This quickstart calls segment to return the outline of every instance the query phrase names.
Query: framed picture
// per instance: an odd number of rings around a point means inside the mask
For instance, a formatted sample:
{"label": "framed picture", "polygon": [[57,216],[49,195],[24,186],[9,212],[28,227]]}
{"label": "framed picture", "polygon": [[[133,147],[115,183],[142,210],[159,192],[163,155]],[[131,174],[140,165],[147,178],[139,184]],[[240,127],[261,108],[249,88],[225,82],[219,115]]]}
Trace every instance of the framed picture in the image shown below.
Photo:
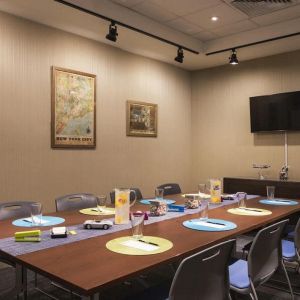
{"label": "framed picture", "polygon": [[96,146],[96,88],[95,83],[96,79],[96,75],[56,67],[52,67],[51,123],[51,144],[52,148],[95,148]]}
{"label": "framed picture", "polygon": [[127,126],[127,136],[157,137],[157,104],[142,102],[131,101],[127,100],[127,113],[126,118]]}

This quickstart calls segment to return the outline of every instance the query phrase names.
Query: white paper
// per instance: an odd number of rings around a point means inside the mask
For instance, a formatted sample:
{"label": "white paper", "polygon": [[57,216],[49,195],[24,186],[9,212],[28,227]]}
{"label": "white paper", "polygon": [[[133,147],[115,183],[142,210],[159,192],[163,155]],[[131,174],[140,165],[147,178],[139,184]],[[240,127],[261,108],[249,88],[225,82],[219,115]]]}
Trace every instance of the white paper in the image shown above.
{"label": "white paper", "polygon": [[196,193],[194,194],[185,194],[186,197],[200,196],[198,197],[203,198],[207,199],[211,197],[209,194],[201,193]]}
{"label": "white paper", "polygon": [[55,227],[53,228],[52,229],[52,233],[55,235],[61,235],[66,233],[66,227]]}
{"label": "white paper", "polygon": [[121,243],[119,243],[125,246],[142,250],[147,251],[154,251],[158,249],[159,249],[159,247],[154,245],[149,244],[135,240],[128,240]]}
{"label": "white paper", "polygon": [[[40,217],[34,217],[35,224],[45,224],[50,222],[50,221],[43,219],[38,218]],[[23,221],[32,223],[32,218],[30,217],[28,218],[24,218]]]}
{"label": "white paper", "polygon": [[223,224],[225,225],[214,224],[203,221],[193,221],[194,224],[207,227],[219,228],[223,228],[227,225]]}

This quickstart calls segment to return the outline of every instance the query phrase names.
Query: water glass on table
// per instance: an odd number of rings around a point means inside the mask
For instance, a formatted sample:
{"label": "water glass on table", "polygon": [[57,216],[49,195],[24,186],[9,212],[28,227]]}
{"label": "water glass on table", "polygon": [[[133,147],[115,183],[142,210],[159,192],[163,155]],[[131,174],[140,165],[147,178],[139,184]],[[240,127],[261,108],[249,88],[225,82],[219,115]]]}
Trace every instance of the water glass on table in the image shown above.
{"label": "water glass on table", "polygon": [[155,191],[155,199],[160,201],[163,200],[164,190],[163,188],[156,188]]}
{"label": "water glass on table", "polygon": [[246,208],[247,193],[243,192],[238,192],[237,194],[236,192],[236,197],[238,201],[238,208]]}
{"label": "water glass on table", "polygon": [[131,213],[130,216],[131,223],[132,235],[133,238],[138,240],[142,238],[143,236],[143,229],[145,214],[143,213]]}
{"label": "water glass on table", "polygon": [[200,203],[201,203],[199,214],[199,219],[203,221],[206,221],[208,218],[209,202],[207,199],[202,199]]}
{"label": "water glass on table", "polygon": [[272,200],[274,199],[275,191],[275,186],[266,186],[267,192],[267,198],[268,200]]}
{"label": "water glass on table", "polygon": [[40,203],[32,203],[34,204],[30,204],[30,210],[32,222],[33,227],[34,226],[40,226],[42,223],[42,204]]}
{"label": "water glass on table", "polygon": [[198,185],[198,192],[201,196],[201,194],[206,194],[207,192],[207,185],[205,183],[201,183],[199,184]]}
{"label": "water glass on table", "polygon": [[103,211],[105,211],[106,206],[107,202],[107,198],[106,195],[100,195],[96,197],[97,203],[97,211],[98,209],[99,213],[103,213]]}

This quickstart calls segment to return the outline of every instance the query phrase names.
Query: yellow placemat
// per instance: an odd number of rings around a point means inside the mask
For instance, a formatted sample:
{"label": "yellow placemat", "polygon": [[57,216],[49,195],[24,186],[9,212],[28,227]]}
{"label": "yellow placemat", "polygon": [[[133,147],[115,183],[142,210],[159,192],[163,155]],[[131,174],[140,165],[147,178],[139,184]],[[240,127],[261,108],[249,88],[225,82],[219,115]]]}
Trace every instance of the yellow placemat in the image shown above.
{"label": "yellow placemat", "polygon": [[102,212],[100,212],[96,209],[98,208],[91,208],[81,209],[79,212],[86,215],[100,216],[103,215],[114,215],[115,213],[115,208],[111,208],[107,207],[104,209],[102,209]]}
{"label": "yellow placemat", "polygon": [[149,255],[161,253],[167,251],[173,247],[173,243],[167,239],[151,236],[144,236],[141,240],[145,242],[138,241],[134,239],[130,236],[123,237],[117,238],[110,241],[106,244],[107,249],[117,253],[129,255]]}
{"label": "yellow placemat", "polygon": [[233,208],[226,210],[230,213],[239,215],[254,216],[263,216],[272,214],[272,212],[268,210],[257,208],[248,208],[248,207],[244,209],[240,208]]}

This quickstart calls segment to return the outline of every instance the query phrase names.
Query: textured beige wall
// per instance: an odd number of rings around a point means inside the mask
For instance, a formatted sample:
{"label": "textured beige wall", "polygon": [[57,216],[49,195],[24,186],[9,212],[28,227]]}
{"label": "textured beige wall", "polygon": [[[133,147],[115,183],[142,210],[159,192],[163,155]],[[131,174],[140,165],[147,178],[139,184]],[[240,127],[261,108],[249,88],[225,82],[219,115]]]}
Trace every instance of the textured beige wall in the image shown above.
{"label": "textured beige wall", "polygon": [[[158,184],[172,181],[179,182],[185,191],[190,189],[191,137],[191,80],[190,73],[169,65],[141,57],[77,36],[1,13],[0,18],[0,142],[0,201],[23,199],[30,199],[42,202],[47,210],[54,210],[54,198],[67,193],[80,192],[107,193],[116,186],[139,186],[145,195],[153,195],[154,189]],[[97,74],[97,150],[53,150],[50,146],[50,69],[52,65]],[[125,104],[127,99],[158,103],[158,138],[138,138],[126,136],[125,115]]]}
{"label": "textured beige wall", "polygon": [[[266,163],[272,166],[266,173],[269,178],[278,178],[279,171],[284,162],[284,133],[264,133],[254,134],[250,133],[249,97],[266,94],[300,90],[300,51],[247,62],[242,62],[242,56],[238,66],[228,66],[200,71],[193,73],[192,86],[192,186],[210,177],[245,176],[255,177],[257,173],[252,167],[252,163]],[[300,133],[288,133],[289,151],[290,179],[300,180]]]}

